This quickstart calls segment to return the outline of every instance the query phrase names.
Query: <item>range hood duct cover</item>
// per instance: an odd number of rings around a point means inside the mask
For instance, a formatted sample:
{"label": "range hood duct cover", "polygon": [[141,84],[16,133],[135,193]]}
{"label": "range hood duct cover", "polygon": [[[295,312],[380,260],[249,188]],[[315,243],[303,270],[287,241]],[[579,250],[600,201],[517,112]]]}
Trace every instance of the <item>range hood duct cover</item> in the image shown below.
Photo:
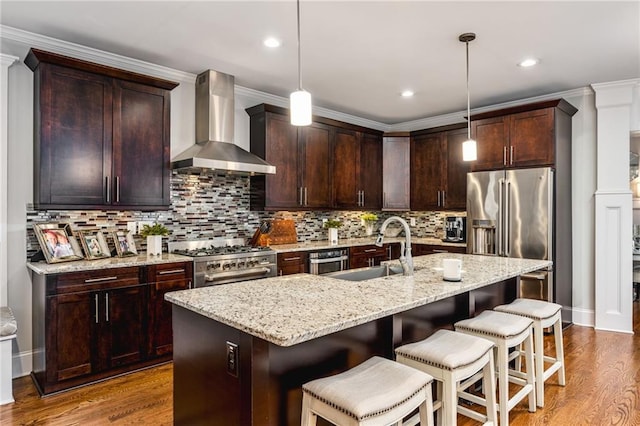
{"label": "range hood duct cover", "polygon": [[235,112],[234,91],[234,76],[211,70],[207,70],[196,77],[196,144],[176,156],[172,161],[172,168],[204,168],[227,171],[231,173],[248,175],[261,174],[275,174],[276,168],[257,156],[241,148],[233,143],[234,135],[234,116]]}

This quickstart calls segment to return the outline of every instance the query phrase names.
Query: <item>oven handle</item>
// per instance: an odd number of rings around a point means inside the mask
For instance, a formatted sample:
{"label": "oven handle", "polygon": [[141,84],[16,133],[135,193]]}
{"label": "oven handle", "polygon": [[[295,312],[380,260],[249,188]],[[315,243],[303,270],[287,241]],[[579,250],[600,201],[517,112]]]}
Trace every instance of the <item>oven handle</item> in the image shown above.
{"label": "oven handle", "polygon": [[217,273],[209,275],[205,274],[205,282],[213,282],[223,278],[227,278],[231,276],[238,277],[244,277],[256,275],[262,275],[267,274],[271,272],[271,268],[267,267],[248,269],[240,272],[235,270],[226,272]]}
{"label": "oven handle", "polygon": [[335,257],[318,259],[319,258],[310,258],[309,260],[311,264],[315,264],[330,263],[340,261],[348,260],[348,256],[344,255],[344,256]]}

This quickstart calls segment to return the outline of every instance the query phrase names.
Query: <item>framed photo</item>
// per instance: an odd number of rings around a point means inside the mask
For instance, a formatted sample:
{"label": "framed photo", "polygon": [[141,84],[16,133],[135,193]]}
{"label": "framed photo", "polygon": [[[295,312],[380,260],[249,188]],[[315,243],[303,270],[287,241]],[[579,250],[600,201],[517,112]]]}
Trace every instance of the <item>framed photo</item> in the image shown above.
{"label": "framed photo", "polygon": [[113,231],[112,234],[117,252],[119,257],[135,256],[138,255],[134,240],[133,235],[130,231]]}
{"label": "framed photo", "polygon": [[37,238],[47,263],[54,263],[79,260],[83,259],[82,250],[76,239],[72,234],[71,228],[69,224],[61,223],[51,223],[47,224],[34,224],[34,230]]}
{"label": "framed photo", "polygon": [[78,232],[86,258],[91,260],[96,259],[107,258],[111,256],[108,244],[102,232],[93,233],[84,231],[86,232]]}

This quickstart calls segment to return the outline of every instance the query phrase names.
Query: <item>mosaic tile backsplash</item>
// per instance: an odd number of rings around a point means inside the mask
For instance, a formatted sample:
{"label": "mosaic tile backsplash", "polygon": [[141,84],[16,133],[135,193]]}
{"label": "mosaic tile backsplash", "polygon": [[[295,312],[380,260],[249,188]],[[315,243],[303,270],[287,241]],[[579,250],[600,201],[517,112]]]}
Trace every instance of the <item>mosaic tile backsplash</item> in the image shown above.
{"label": "mosaic tile backsplash", "polygon": [[[171,209],[153,212],[131,211],[53,211],[39,211],[27,208],[27,256],[31,258],[40,248],[33,230],[33,223],[63,222],[71,224],[72,231],[103,231],[126,230],[129,221],[153,221],[164,225],[172,232],[167,238],[163,238],[164,250],[168,241],[176,241],[225,237],[250,239],[263,219],[286,218],[295,220],[298,242],[327,240],[327,230],[322,227],[322,219],[340,219],[344,224],[339,229],[339,238],[357,238],[366,236],[360,217],[363,211],[293,211],[267,212],[250,210],[249,178],[204,171],[198,174],[173,171],[171,181]],[[412,227],[412,237],[443,237],[444,217],[450,215],[464,215],[464,212],[402,212],[398,215],[409,221],[410,217],[416,219],[416,226]],[[386,218],[397,214],[393,212],[375,212],[378,216],[378,227]],[[146,249],[146,239],[136,235],[135,242],[139,251]],[[390,225],[389,231],[392,236],[394,232]]]}

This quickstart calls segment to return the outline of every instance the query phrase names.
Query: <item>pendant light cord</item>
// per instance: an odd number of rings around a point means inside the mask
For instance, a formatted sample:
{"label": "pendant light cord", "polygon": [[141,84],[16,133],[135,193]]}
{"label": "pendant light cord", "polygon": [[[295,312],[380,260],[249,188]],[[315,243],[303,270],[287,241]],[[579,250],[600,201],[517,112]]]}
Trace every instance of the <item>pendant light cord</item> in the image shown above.
{"label": "pendant light cord", "polygon": [[297,37],[298,59],[298,90],[301,91],[302,89],[301,65],[301,58],[300,35],[300,0],[297,0]]}
{"label": "pendant light cord", "polygon": [[466,41],[466,73],[467,95],[467,104],[468,136],[469,141],[471,138],[470,115],[470,97],[469,74],[469,41]]}

